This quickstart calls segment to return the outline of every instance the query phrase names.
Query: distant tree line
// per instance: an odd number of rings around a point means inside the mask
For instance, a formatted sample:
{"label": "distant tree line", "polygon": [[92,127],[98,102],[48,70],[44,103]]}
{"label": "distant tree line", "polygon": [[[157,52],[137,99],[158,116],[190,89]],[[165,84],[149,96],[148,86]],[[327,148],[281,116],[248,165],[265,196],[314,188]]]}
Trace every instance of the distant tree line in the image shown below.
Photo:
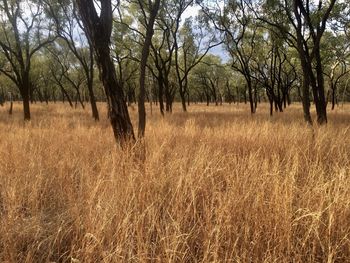
{"label": "distant tree line", "polygon": [[[269,102],[271,116],[275,111],[282,112],[294,101],[302,102],[305,122],[313,124],[309,107],[315,106],[318,124],[327,124],[327,109],[333,109],[339,104],[350,100],[349,74],[350,52],[350,4],[345,1],[301,1],[208,0],[204,1],[182,0],[167,1],[161,0],[129,0],[115,2],[111,0],[42,0],[38,1],[24,0],[0,0],[0,106],[7,101],[22,100],[24,120],[31,120],[30,104],[38,102],[47,103],[62,101],[73,107],[90,107],[92,116],[97,122],[100,118],[96,102],[101,101],[107,102],[109,118],[117,141],[123,142],[136,139],[127,108],[134,103],[138,105],[139,115],[138,137],[143,137],[146,125],[145,101],[157,105],[162,116],[172,112],[174,101],[179,101],[184,112],[193,103],[202,103],[218,105],[225,103],[247,103],[252,114],[256,112],[260,101]],[[184,16],[188,10],[199,10],[190,16]]]}

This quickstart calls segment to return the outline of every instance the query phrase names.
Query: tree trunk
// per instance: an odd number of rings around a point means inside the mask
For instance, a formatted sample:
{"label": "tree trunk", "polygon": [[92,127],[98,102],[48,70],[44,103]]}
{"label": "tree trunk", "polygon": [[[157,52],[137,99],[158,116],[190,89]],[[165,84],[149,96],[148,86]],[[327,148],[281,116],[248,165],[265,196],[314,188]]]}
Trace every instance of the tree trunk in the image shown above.
{"label": "tree trunk", "polygon": [[288,91],[286,97],[287,95],[287,103],[289,107],[292,103],[289,92]]}
{"label": "tree trunk", "polygon": [[309,95],[310,79],[310,75],[307,68],[307,62],[302,50],[303,50],[303,44],[302,44],[300,39],[298,39],[298,46],[299,50],[298,51],[301,63],[301,67],[303,71],[303,80],[301,93],[302,103],[303,107],[304,119],[308,124],[312,125],[312,120],[310,112],[310,99]]}
{"label": "tree trunk", "polygon": [[85,32],[93,46],[95,53],[96,61],[99,69],[100,77],[104,87],[105,93],[107,98],[108,112],[112,128],[116,139],[122,146],[131,141],[135,140],[133,129],[122,89],[117,80],[115,67],[110,54],[110,47],[109,47],[112,30],[113,14],[111,0],[100,1],[100,5],[99,16],[95,8],[93,0],[76,0],[79,12],[81,16]]}
{"label": "tree trunk", "polygon": [[332,94],[332,108],[330,109],[334,110],[336,102],[335,95],[335,90],[333,86],[333,82],[331,85],[332,86],[331,90]]}
{"label": "tree trunk", "polygon": [[25,121],[29,121],[31,119],[30,108],[30,98],[29,93],[24,91],[22,95],[23,105],[24,119]]}
{"label": "tree trunk", "polygon": [[71,99],[68,93],[63,87],[64,86],[60,86],[62,94],[62,99],[64,104],[65,100],[66,97],[68,101],[70,106],[73,108],[73,104]]}
{"label": "tree trunk", "polygon": [[99,114],[96,102],[96,100],[93,89],[93,85],[92,81],[89,81],[87,87],[88,85],[89,98],[91,106],[92,114],[93,117],[95,121],[99,121]]}
{"label": "tree trunk", "polygon": [[146,67],[151,45],[154,32],[153,28],[156,16],[157,16],[160,5],[160,0],[156,0],[153,6],[149,0],[150,6],[150,14],[149,19],[147,25],[145,39],[142,49],[141,61],[140,66],[140,77],[139,81],[140,85],[140,90],[138,102],[139,121],[138,132],[138,137],[144,137],[146,124],[145,96],[145,89]]}
{"label": "tree trunk", "polygon": [[173,97],[170,90],[169,83],[167,82],[163,84],[165,85],[165,91],[166,107],[166,112],[171,113],[172,113],[172,109]]}
{"label": "tree trunk", "polygon": [[185,92],[180,88],[179,90],[181,101],[182,108],[184,112],[187,112],[186,100],[185,96]]}
{"label": "tree trunk", "polygon": [[31,87],[29,79],[29,72],[28,74],[24,73],[22,77],[23,82],[21,83],[19,89],[22,97],[23,107],[24,119],[25,121],[29,121],[31,119],[30,108],[30,101],[32,97],[30,93],[31,91],[30,92]]}
{"label": "tree trunk", "polygon": [[92,115],[95,121],[99,121],[99,114],[96,102],[96,100],[93,88],[94,72],[94,65],[93,50],[93,46],[90,41],[89,43],[90,49],[89,55],[89,59],[90,63],[89,68],[86,68],[86,75],[88,79],[87,88],[88,86],[89,98],[91,106],[92,114]]}
{"label": "tree trunk", "polygon": [[270,97],[269,99],[270,107],[270,115],[272,118],[273,114],[273,101]]}
{"label": "tree trunk", "polygon": [[318,124],[322,125],[327,123],[327,110],[325,97],[324,84],[324,80],[322,62],[321,56],[319,47],[318,49],[317,47],[315,54],[316,52],[316,65],[317,81],[318,101],[316,106],[317,112],[317,120]]}
{"label": "tree trunk", "polygon": [[[158,96],[160,112],[163,117],[164,115],[164,90],[163,81],[160,77],[158,80],[158,89],[159,91]],[[157,102],[156,103],[157,105]]]}
{"label": "tree trunk", "polygon": [[254,102],[253,98],[252,85],[251,81],[248,80],[247,82],[248,88],[249,101],[250,103],[251,114],[254,114],[255,113]]}
{"label": "tree trunk", "polygon": [[13,111],[13,98],[12,93],[8,94],[10,95],[10,104],[9,115],[12,115]]}

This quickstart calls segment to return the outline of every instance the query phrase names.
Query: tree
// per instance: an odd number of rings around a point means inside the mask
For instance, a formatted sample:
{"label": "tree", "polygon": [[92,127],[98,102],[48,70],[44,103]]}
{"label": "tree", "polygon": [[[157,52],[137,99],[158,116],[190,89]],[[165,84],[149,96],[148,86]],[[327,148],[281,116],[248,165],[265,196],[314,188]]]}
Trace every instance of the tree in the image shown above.
{"label": "tree", "polygon": [[[73,56],[66,42],[61,40],[62,41],[58,41],[59,45],[53,45],[47,48],[51,55],[51,60],[49,64],[51,68],[51,75],[54,79],[56,83],[61,89],[64,93],[66,87],[70,86],[75,92],[75,106],[76,108],[78,101],[84,109],[85,107],[82,96],[82,87],[86,80],[85,70],[83,66],[79,63],[79,59],[75,56]],[[66,97],[72,107],[71,101],[69,97],[65,91]]]}
{"label": "tree", "polygon": [[[258,15],[258,19],[270,26],[278,30],[282,35],[288,39],[290,45],[294,47],[298,52],[303,75],[302,96],[304,116],[305,120],[311,124],[309,89],[311,87],[312,92],[317,114],[317,123],[322,124],[327,123],[327,115],[325,95],[323,63],[321,53],[321,43],[322,37],[326,29],[326,26],[336,2],[336,0],[329,0],[326,4],[319,0],[318,4],[314,1],[306,1],[294,0],[292,1],[266,1],[263,7],[264,15]],[[258,10],[258,8],[251,5],[252,9]]]}
{"label": "tree", "polygon": [[91,42],[86,40],[83,35],[83,27],[77,16],[75,8],[73,4],[64,0],[56,1],[45,0],[48,8],[48,12],[55,22],[58,37],[63,40],[70,51],[70,55],[75,57],[78,63],[81,65],[82,71],[85,77],[86,86],[88,91],[92,114],[93,118],[97,121],[99,120],[99,115],[96,103],[96,100],[93,87],[94,79],[94,68],[93,47]]}
{"label": "tree", "polygon": [[248,90],[251,114],[255,113],[254,97],[253,92],[253,82],[251,70],[251,61],[255,48],[255,41],[257,26],[253,21],[253,15],[246,1],[242,0],[232,0],[224,3],[224,6],[220,5],[220,1],[215,1],[211,4],[207,6],[202,5],[202,9],[207,18],[218,31],[224,34],[224,43],[232,58],[232,67],[244,76]]}
{"label": "tree", "polygon": [[324,74],[328,77],[329,89],[327,95],[327,105],[330,97],[331,103],[331,108],[333,111],[338,100],[338,95],[337,97],[338,90],[338,86],[340,82],[350,71],[349,63],[350,51],[350,44],[347,39],[345,35],[335,31],[331,32],[326,32],[329,34],[325,34],[324,40],[322,44],[325,46],[323,55],[325,63],[325,67]]}
{"label": "tree", "polygon": [[288,47],[283,39],[277,35],[272,31],[260,30],[259,34],[257,37],[256,51],[254,56],[252,59],[252,77],[259,85],[265,89],[270,105],[270,115],[273,116],[273,105],[275,105],[275,110],[278,111],[283,112],[283,103],[285,109],[288,101],[289,105],[290,99],[289,94],[294,82],[296,81],[296,73],[294,65],[291,62],[290,54],[288,54]]}
{"label": "tree", "polygon": [[107,99],[108,111],[109,116],[114,135],[118,142],[123,146],[130,141],[134,141],[135,139],[133,128],[125,100],[123,90],[118,82],[115,69],[110,50],[110,42],[112,30],[113,16],[113,12],[111,0],[103,0],[99,1],[100,5],[100,10],[98,14],[93,0],[76,0],[76,2],[83,25],[85,31],[89,40],[93,45],[96,60],[100,73],[100,78],[103,84]]}
{"label": "tree", "polygon": [[187,112],[186,101],[186,95],[189,96],[188,83],[188,77],[191,72],[205,57],[211,49],[222,44],[222,42],[217,40],[215,33],[208,27],[205,30],[204,23],[201,23],[201,18],[197,17],[198,24],[194,25],[194,20],[191,18],[187,18],[179,32],[174,32],[175,46],[175,66],[182,106],[183,111]]}
{"label": "tree", "polygon": [[1,16],[0,25],[0,48],[6,59],[5,65],[0,68],[0,72],[9,78],[17,87],[22,97],[23,102],[24,120],[30,120],[31,116],[30,111],[30,97],[32,85],[31,78],[31,62],[36,53],[44,46],[54,41],[55,37],[52,33],[52,24],[45,17],[43,6],[40,1],[29,1],[19,0],[15,1],[5,0],[0,0],[0,7]]}
{"label": "tree", "polygon": [[226,83],[225,74],[226,76],[225,68],[222,64],[221,58],[217,56],[211,54],[204,57],[200,64],[194,69],[193,74],[195,75],[195,79],[196,83],[200,84],[203,93],[207,103],[208,107],[212,100],[215,104],[217,106],[222,103],[222,97],[223,93],[221,89],[223,87],[225,88]]}
{"label": "tree", "polygon": [[142,44],[135,45],[135,42],[137,42],[137,33],[129,29],[127,25],[132,23],[133,21],[132,17],[127,14],[123,14],[119,8],[119,20],[115,19],[112,38],[113,39],[112,43],[113,51],[112,55],[114,60],[116,64],[117,72],[117,77],[119,84],[123,89],[126,93],[126,99],[129,107],[132,101],[137,103],[136,94],[136,87],[138,86],[137,82],[139,81],[139,64],[140,60],[136,61],[134,53],[137,53],[139,48]]}
{"label": "tree", "polygon": [[[154,33],[153,27],[160,7],[160,0],[156,0],[153,2],[149,0],[147,6],[142,0],[138,0],[139,7],[144,15],[143,17],[144,19],[143,23],[146,27],[146,32],[143,45],[141,54],[140,71],[140,78],[139,82],[140,88],[138,102],[139,119],[138,134],[139,137],[144,137],[145,130],[146,124],[145,98],[146,90],[145,86],[146,72],[147,62],[149,54],[152,41],[152,37]],[[146,14],[147,10],[149,13],[149,15]]]}

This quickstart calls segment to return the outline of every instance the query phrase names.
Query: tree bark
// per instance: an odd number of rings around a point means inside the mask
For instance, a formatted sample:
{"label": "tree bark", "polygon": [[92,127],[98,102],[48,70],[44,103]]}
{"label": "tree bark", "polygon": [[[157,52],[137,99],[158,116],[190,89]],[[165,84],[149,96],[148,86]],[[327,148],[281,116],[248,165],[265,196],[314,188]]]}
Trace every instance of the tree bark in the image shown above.
{"label": "tree bark", "polygon": [[[88,71],[87,70],[86,75],[88,79],[87,88],[88,88],[90,104],[91,104],[92,115],[95,121],[99,121],[99,114],[96,102],[96,100],[93,88],[94,70],[93,66],[94,68],[93,50],[90,50],[89,59],[90,63]],[[93,49],[91,43],[89,43],[90,48]]]}
{"label": "tree bark", "polygon": [[24,90],[22,93],[23,107],[24,115],[24,119],[25,121],[29,121],[31,119],[30,108],[30,99],[29,92],[28,92]]}
{"label": "tree bark", "polygon": [[139,120],[138,133],[138,137],[144,137],[146,124],[145,96],[146,91],[145,90],[146,67],[151,45],[154,32],[153,28],[156,16],[157,16],[160,5],[160,0],[156,0],[154,4],[150,4],[150,15],[147,24],[145,40],[142,49],[140,68],[140,89],[138,103]]}
{"label": "tree bark", "polygon": [[100,78],[103,84],[107,99],[108,111],[112,128],[116,139],[122,146],[131,141],[135,140],[133,129],[122,89],[117,80],[115,67],[110,54],[110,47],[109,47],[112,30],[113,15],[112,12],[111,0],[100,1],[101,7],[100,15],[97,14],[93,0],[76,0],[78,8],[84,27],[86,33],[94,48],[96,60],[100,74]]}
{"label": "tree bark", "polygon": [[92,114],[93,117],[95,121],[99,121],[99,113],[97,107],[95,96],[93,90],[93,82],[92,84],[89,80],[87,87],[88,85],[89,98],[91,106]]}

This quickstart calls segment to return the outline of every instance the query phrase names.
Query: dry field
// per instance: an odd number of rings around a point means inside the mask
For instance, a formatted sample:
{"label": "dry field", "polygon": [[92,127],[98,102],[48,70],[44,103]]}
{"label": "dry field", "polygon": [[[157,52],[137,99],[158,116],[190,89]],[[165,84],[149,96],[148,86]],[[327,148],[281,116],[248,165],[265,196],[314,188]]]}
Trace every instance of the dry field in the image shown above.
{"label": "dry field", "polygon": [[[90,116],[90,110],[71,109],[66,105],[33,105],[32,110],[33,121],[23,124],[20,104],[16,104],[12,118],[6,112],[8,106],[0,108],[0,262],[243,262],[350,262],[350,104],[329,114],[329,124],[325,127],[308,128],[303,122],[300,106],[293,106],[284,113],[269,117],[267,105],[260,107],[256,116],[250,117],[248,105],[205,106],[201,105],[191,106],[189,114],[182,114],[177,104],[174,114],[161,118],[154,106],[152,117],[148,115],[146,138],[147,151],[145,164],[137,162],[132,149],[124,153],[116,146],[106,117],[105,106],[100,105],[101,122],[95,123]],[[134,120],[137,111],[131,109]]]}

